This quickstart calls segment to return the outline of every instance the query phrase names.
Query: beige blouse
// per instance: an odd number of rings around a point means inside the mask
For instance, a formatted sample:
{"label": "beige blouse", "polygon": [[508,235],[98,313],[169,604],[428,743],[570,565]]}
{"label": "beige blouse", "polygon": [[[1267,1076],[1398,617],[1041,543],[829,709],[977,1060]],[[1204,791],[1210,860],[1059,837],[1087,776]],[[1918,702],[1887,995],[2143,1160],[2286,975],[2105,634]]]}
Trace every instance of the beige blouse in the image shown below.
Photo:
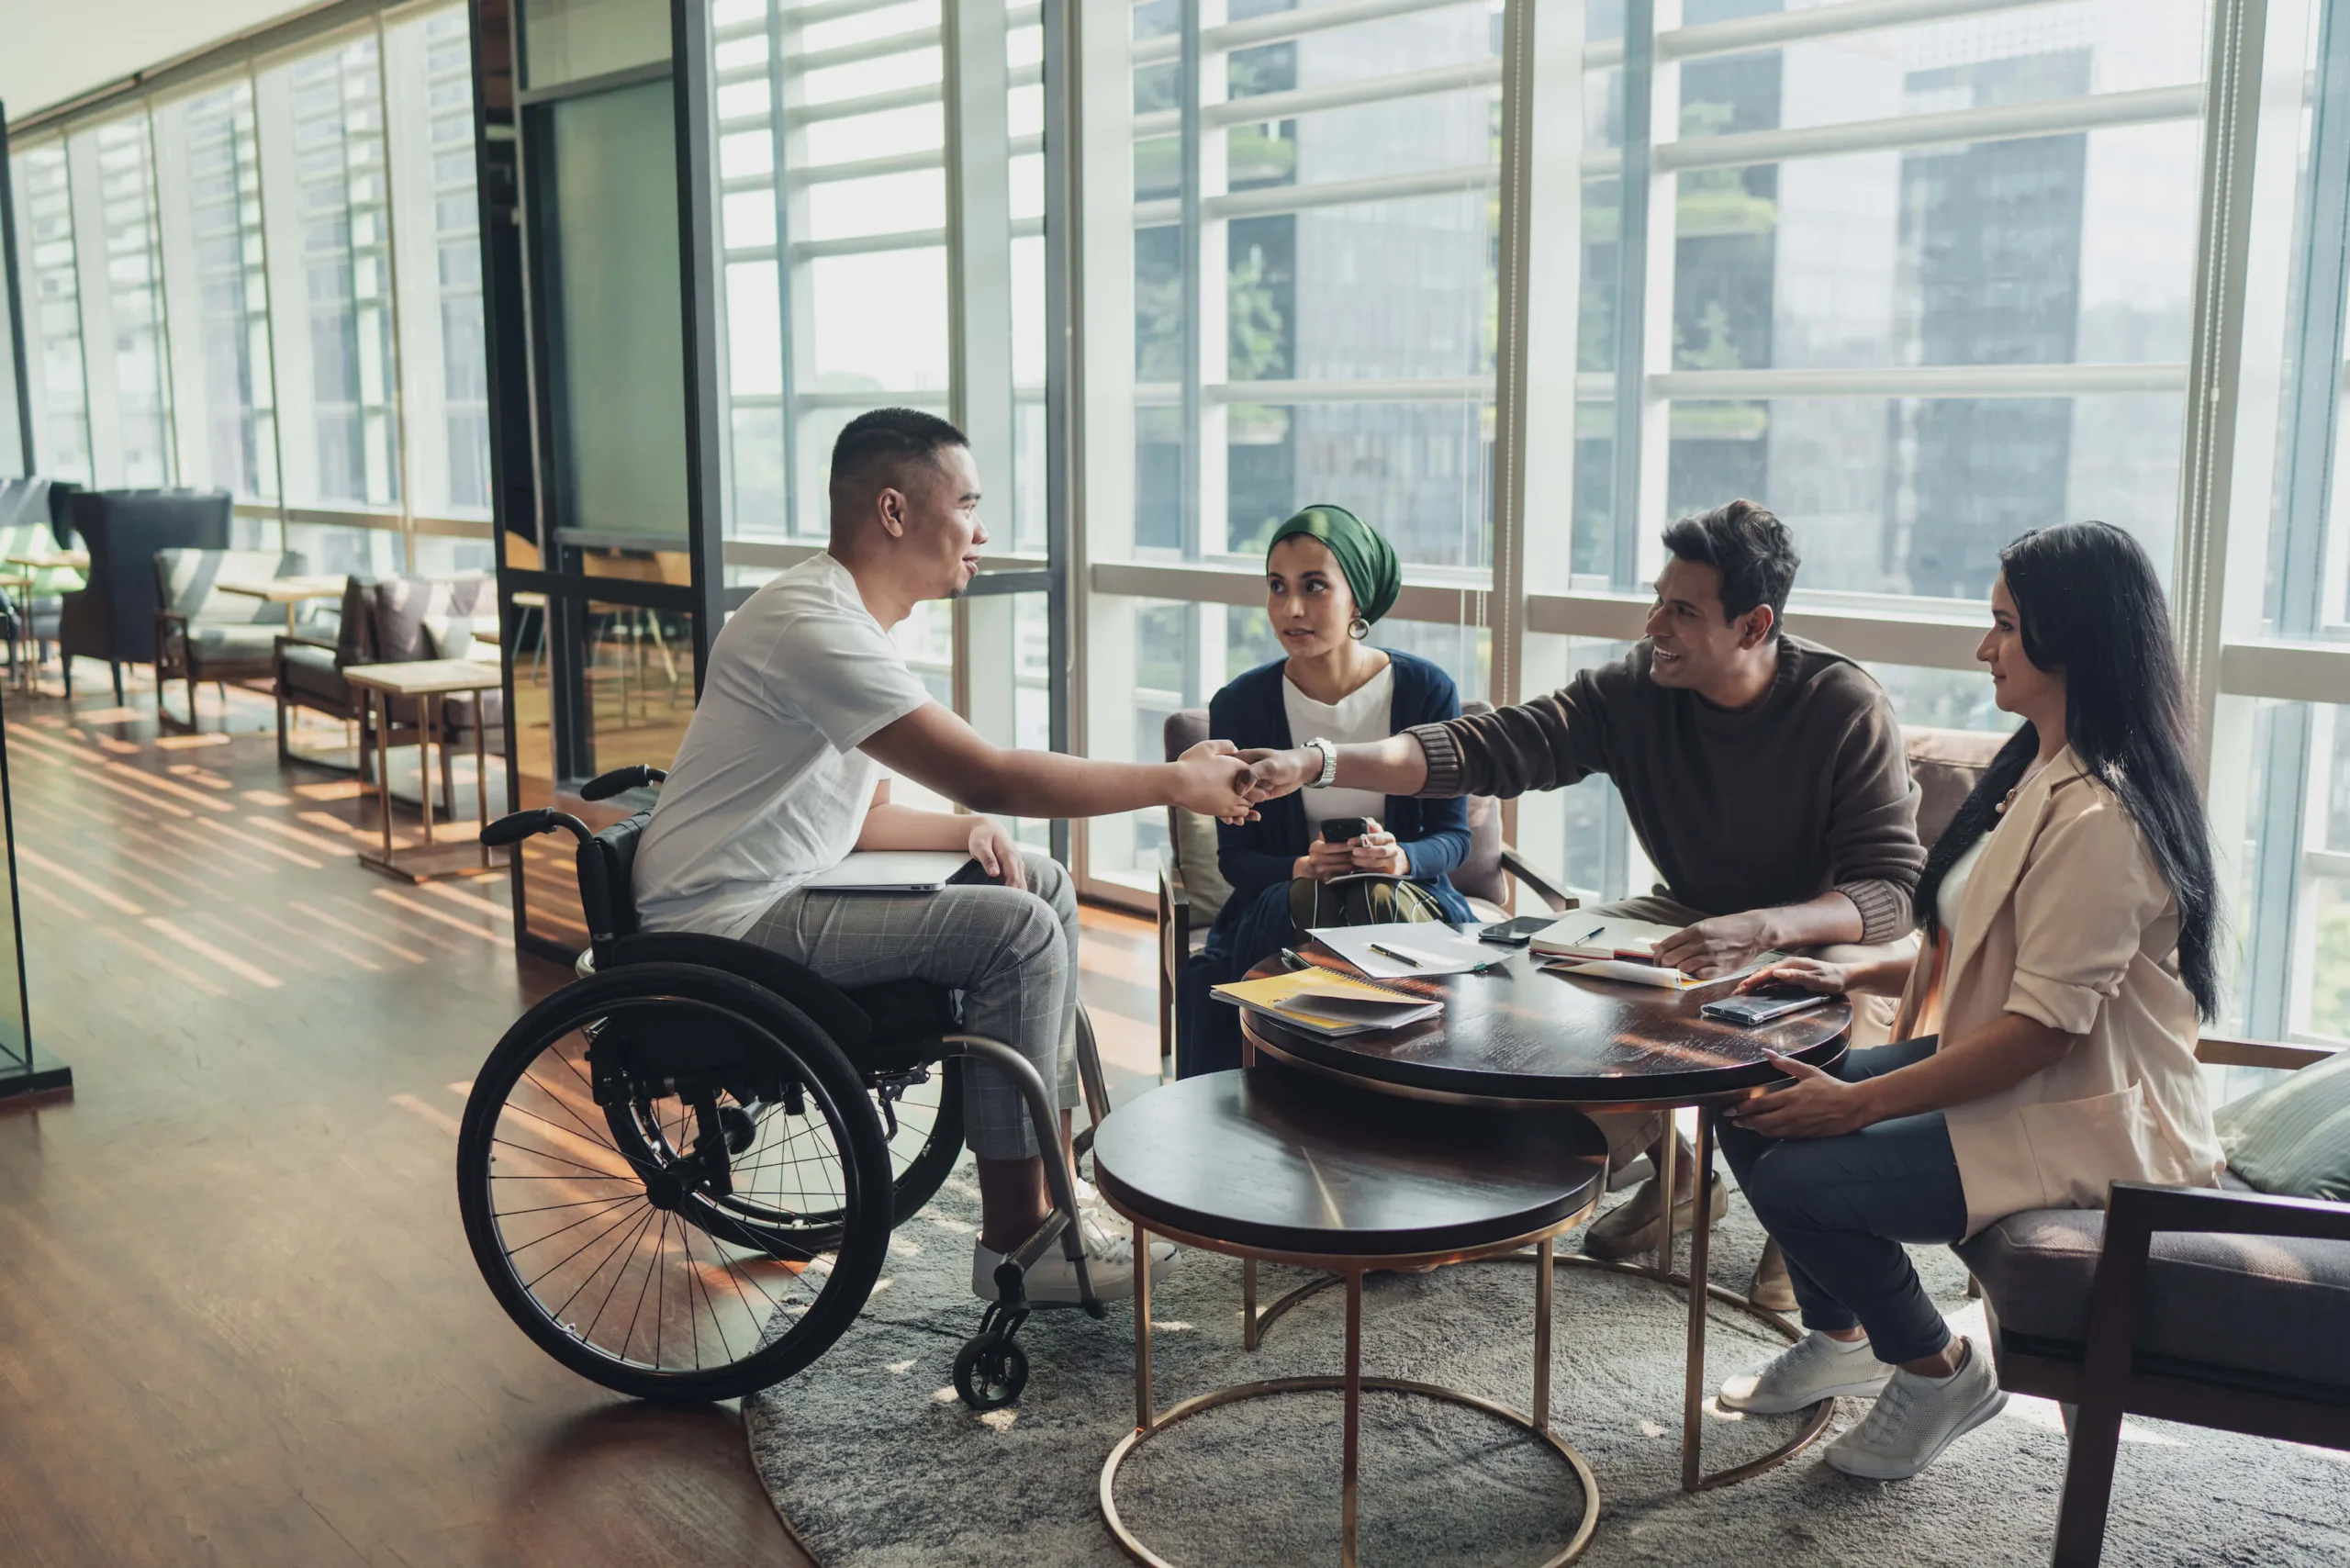
{"label": "beige blouse", "polygon": [[2012,1011],[2077,1037],[2065,1058],[2005,1091],[1946,1110],[1946,1121],[1967,1204],[1967,1235],[2011,1213],[2038,1208],[2103,1208],[2112,1181],[2215,1186],[2223,1162],[2194,1049],[2200,1027],[2194,1001],[2174,969],[2178,925],[2177,903],[2125,807],[2065,749],[2020,789],[1969,877],[1956,924],[1914,967],[1893,1037],[1959,1039]]}

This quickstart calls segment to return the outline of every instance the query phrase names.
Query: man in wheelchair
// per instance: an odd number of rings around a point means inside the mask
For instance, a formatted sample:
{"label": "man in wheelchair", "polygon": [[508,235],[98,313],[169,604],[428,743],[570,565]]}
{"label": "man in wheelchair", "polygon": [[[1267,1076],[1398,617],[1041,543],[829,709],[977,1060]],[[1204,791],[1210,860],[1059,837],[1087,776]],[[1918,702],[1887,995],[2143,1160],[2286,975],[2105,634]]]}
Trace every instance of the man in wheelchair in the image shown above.
{"label": "man in wheelchair", "polygon": [[[1047,857],[1021,852],[993,818],[923,811],[890,802],[886,767],[979,812],[1075,818],[1171,804],[1235,821],[1249,816],[1250,767],[1225,742],[1206,741],[1173,764],[1118,764],[992,745],[930,695],[888,633],[922,600],[957,597],[975,576],[988,534],[979,517],[979,478],[966,437],[949,422],[917,411],[885,408],[851,420],[832,452],[829,548],[765,585],[730,617],[712,645],[699,702],[636,852],[632,883],[642,930],[698,932],[745,940],[793,959],[845,990],[913,980],[962,991],[965,1028],[1012,1044],[1058,1092],[1065,1141],[1080,1094],[1072,1051],[1077,1002],[1078,908],[1069,875]],[[995,1268],[1044,1222],[1049,1207],[1042,1156],[1016,1085],[987,1062],[965,1061],[967,1139],[975,1156],[984,1216],[971,1274],[975,1294],[996,1300]],[[967,850],[994,881],[922,893],[831,892],[803,886],[855,850]],[[1133,1292],[1130,1238],[1088,1208],[1080,1220],[1089,1275],[1100,1299]],[[1025,1274],[1030,1302],[1071,1304],[1080,1296],[1075,1264],[1055,1249]],[[1154,1245],[1154,1276],[1174,1253]]]}

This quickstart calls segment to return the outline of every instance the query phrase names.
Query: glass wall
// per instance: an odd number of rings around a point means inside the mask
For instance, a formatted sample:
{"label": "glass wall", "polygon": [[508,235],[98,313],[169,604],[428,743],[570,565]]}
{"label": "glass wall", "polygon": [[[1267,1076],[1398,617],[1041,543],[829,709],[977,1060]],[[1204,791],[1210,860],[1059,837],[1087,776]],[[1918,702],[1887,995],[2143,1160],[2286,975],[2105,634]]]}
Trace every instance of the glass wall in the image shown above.
{"label": "glass wall", "polygon": [[222,487],[236,496],[239,542],[300,549],[314,570],[457,572],[488,566],[487,414],[476,198],[471,38],[464,4],[396,6],[360,24],[169,84],[150,94],[110,101],[85,118],[15,132],[10,142],[36,439],[28,471],[98,486]]}
{"label": "glass wall", "polygon": [[[1464,693],[1510,700],[1621,654],[1638,633],[1668,521],[1745,495],[1779,512],[1805,556],[1789,626],[1859,656],[1908,726],[2006,730],[1973,659],[1998,548],[2029,526],[2099,517],[2135,532],[2169,578],[2208,727],[2214,823],[2244,881],[2238,1007],[2246,1028],[2331,1038],[2342,756],[2333,716],[2350,677],[2350,482],[2341,478],[2350,199],[2350,17],[2311,0],[2268,6],[2260,69],[2225,85],[2261,103],[2259,147],[2214,188],[2252,192],[2249,272],[2197,279],[2210,38],[2238,24],[2238,0],[1995,0],[1917,6],[1719,0],[1318,5],[1298,0],[1146,0],[1087,20],[1071,68],[1127,90],[1088,98],[1084,129],[1085,749],[1103,757],[1157,756],[1160,722],[1269,649],[1253,600],[1263,527],[1304,500],[1338,499],[1391,532],[1406,560],[1406,621],[1380,629],[1391,646],[1449,635]],[[1509,824],[1522,848],[1579,887],[1610,896],[1647,885],[1611,787],[1598,780],[1517,805]],[[1090,831],[1088,887],[1113,899],[1147,882],[1161,829],[1141,815]],[[2213,437],[2189,419],[2189,375],[2235,423]],[[2243,335],[2238,381],[2217,353],[2228,331]],[[1531,84],[1513,119],[1504,79]]]}
{"label": "glass wall", "polygon": [[[828,456],[842,428],[862,411],[890,405],[954,418],[968,434],[981,472],[991,566],[1043,568],[1046,534],[1046,317],[1042,8],[996,0],[919,0],[859,8],[772,0],[710,0],[717,217],[727,583],[739,595],[820,547],[829,532]],[[1049,736],[1049,619],[1041,592],[995,592],[985,579],[966,600],[923,607],[895,633],[937,696],[1001,744]],[[928,802],[926,791],[900,780],[898,799]],[[1019,831],[1042,844],[1046,824],[1032,822]]]}

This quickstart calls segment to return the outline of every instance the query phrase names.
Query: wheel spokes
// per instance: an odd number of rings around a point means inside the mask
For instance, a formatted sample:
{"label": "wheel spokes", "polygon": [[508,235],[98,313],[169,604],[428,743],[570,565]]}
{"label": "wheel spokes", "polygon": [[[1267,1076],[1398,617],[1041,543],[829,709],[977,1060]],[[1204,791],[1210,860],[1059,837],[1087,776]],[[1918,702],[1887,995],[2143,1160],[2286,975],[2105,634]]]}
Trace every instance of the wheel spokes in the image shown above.
{"label": "wheel spokes", "polygon": [[808,1309],[829,1281],[838,1239],[809,1235],[807,1211],[823,1211],[836,1226],[845,1204],[839,1134],[813,1099],[802,1116],[760,1106],[751,1145],[730,1161],[733,1198],[713,1201],[695,1158],[697,1113],[673,1093],[646,1097],[609,1117],[596,1101],[583,1037],[575,1032],[550,1045],[515,1079],[490,1137],[489,1210],[497,1238],[515,1279],[544,1318],[590,1351],[619,1363],[677,1375],[722,1368],[746,1358]]}

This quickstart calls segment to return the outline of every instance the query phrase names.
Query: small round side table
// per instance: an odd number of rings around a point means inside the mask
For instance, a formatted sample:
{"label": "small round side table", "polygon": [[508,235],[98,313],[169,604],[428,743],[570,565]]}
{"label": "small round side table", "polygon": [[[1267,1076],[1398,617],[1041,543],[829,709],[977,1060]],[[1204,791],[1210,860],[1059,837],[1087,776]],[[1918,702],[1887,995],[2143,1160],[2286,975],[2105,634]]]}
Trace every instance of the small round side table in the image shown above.
{"label": "small round side table", "polygon": [[[1550,1428],[1549,1400],[1553,1238],[1591,1214],[1605,1186],[1606,1141],[1587,1118],[1572,1114],[1541,1118],[1411,1103],[1268,1066],[1208,1074],[1165,1085],[1117,1109],[1098,1128],[1092,1150],[1102,1196],[1134,1226],[1136,1428],[1111,1451],[1099,1478],[1103,1518],[1124,1550],[1149,1568],[1175,1568],[1135,1536],[1119,1516],[1113,1493],[1121,1463],[1144,1441],[1186,1417],[1241,1400],[1295,1393],[1342,1391],[1341,1564],[1355,1568],[1360,1404],[1364,1387],[1434,1398],[1472,1407],[1537,1436],[1571,1466],[1585,1502],[1573,1537],[1541,1567],[1561,1568],[1585,1549],[1598,1518],[1598,1487],[1588,1463]],[[1232,1385],[1157,1409],[1152,1394],[1147,1239],[1152,1234],[1248,1260],[1295,1264],[1341,1275],[1347,1294],[1343,1375],[1277,1379]],[[1361,1375],[1362,1275],[1372,1269],[1419,1269],[1501,1256],[1533,1245],[1538,1250],[1531,1414],[1435,1383]]]}

